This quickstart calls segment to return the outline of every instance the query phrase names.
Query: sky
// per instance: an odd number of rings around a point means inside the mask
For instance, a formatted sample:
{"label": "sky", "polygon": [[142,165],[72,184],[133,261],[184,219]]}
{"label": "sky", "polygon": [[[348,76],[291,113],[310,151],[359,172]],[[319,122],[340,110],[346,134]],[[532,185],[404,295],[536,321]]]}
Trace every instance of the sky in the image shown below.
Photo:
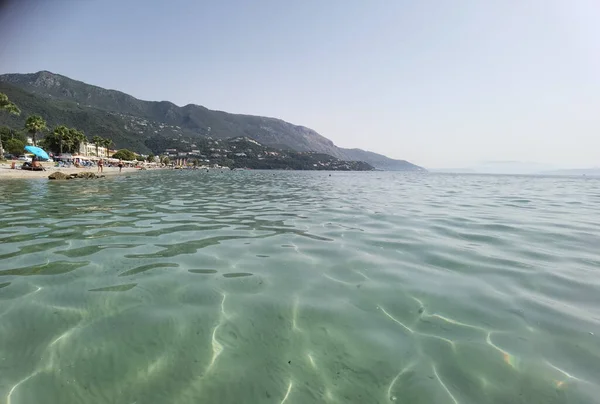
{"label": "sky", "polygon": [[116,89],[145,100],[168,100],[180,105],[192,103],[223,111],[274,117],[312,128],[342,147],[358,147],[432,168],[466,167],[490,161],[517,161],[563,167],[600,167],[600,23],[600,0],[505,0],[501,1],[315,0],[289,1],[274,0],[166,1],[128,0],[0,0],[0,73],[28,73],[46,70],[102,87]]}

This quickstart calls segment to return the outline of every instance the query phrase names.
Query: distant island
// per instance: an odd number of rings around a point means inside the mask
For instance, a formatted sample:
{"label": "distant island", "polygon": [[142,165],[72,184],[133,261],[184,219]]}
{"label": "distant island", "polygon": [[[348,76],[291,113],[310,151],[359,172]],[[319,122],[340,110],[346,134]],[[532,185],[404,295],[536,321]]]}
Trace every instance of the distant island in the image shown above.
{"label": "distant island", "polygon": [[[310,129],[273,118],[226,113],[191,104],[181,107],[167,101],[143,101],[118,91],[101,88],[46,71],[31,74],[0,74],[0,92],[6,94],[22,111],[21,116],[0,113],[0,124],[13,128],[23,128],[25,117],[35,114],[43,118],[49,128],[64,125],[82,132],[89,138],[98,135],[109,140],[119,149],[128,149],[141,154],[164,155],[167,149],[176,150],[177,155],[201,150],[207,141],[222,141],[228,143],[233,139],[245,138],[256,141],[267,152],[281,154],[277,156],[272,154],[250,157],[244,162],[249,168],[290,167],[341,169],[371,169],[413,171],[426,171],[422,168],[404,160],[395,160],[379,154],[357,149],[338,148],[333,142]],[[190,158],[200,158],[208,152],[200,152],[197,156],[191,153],[184,156]],[[242,159],[233,159],[228,154],[225,158],[236,161]]]}

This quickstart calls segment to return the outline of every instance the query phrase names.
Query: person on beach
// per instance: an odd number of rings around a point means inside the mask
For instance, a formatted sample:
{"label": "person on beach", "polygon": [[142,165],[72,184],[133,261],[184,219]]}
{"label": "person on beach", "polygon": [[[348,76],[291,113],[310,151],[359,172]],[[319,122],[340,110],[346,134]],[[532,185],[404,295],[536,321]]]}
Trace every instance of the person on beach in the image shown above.
{"label": "person on beach", "polygon": [[34,156],[32,160],[31,166],[34,170],[45,171],[45,169],[42,165],[40,161],[38,160],[36,156]]}
{"label": "person on beach", "polygon": [[123,163],[121,159],[120,158],[118,165],[119,169],[119,173],[121,173],[123,167]]}
{"label": "person on beach", "polygon": [[102,173],[103,171],[103,161],[101,158],[98,162],[98,172]]}

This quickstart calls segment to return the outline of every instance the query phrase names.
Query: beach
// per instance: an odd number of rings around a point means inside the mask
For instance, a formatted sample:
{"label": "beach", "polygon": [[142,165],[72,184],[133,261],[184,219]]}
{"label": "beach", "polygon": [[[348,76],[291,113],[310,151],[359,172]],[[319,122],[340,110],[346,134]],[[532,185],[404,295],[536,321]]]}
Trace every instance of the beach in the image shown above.
{"label": "beach", "polygon": [[[57,171],[68,175],[76,173],[89,172],[99,174],[97,168],[98,167],[79,168],[71,167],[72,168],[56,167],[50,164],[44,164],[45,171],[31,171],[18,169],[11,169],[11,162],[0,164],[0,181],[7,179],[33,179],[48,178],[49,175]],[[100,174],[107,176],[122,175],[142,171],[137,168],[123,168],[121,174],[118,167],[104,167],[103,172]],[[23,163],[20,161],[18,167]]]}

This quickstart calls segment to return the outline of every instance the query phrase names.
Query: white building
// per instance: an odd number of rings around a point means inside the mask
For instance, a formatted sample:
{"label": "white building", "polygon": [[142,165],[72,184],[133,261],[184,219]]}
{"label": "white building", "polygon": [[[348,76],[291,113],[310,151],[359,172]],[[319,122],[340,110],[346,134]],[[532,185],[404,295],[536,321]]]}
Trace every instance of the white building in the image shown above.
{"label": "white building", "polygon": [[80,145],[79,154],[83,156],[94,156],[102,158],[108,158],[115,154],[116,150],[109,149],[109,155],[106,154],[106,147],[102,146],[98,146],[98,156],[96,153],[96,144],[85,142]]}

